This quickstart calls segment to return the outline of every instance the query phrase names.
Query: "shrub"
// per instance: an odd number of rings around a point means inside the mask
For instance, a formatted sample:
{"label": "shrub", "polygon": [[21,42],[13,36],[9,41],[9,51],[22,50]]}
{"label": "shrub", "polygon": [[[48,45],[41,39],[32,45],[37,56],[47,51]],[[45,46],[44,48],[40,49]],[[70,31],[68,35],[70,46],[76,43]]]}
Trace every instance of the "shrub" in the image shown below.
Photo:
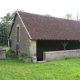
{"label": "shrub", "polygon": [[9,48],[9,49],[6,50],[6,55],[7,57],[11,57],[11,53],[15,53],[14,52],[13,50]]}
{"label": "shrub", "polygon": [[26,58],[30,58],[30,56],[26,55],[28,54],[23,53],[22,52],[20,56]]}

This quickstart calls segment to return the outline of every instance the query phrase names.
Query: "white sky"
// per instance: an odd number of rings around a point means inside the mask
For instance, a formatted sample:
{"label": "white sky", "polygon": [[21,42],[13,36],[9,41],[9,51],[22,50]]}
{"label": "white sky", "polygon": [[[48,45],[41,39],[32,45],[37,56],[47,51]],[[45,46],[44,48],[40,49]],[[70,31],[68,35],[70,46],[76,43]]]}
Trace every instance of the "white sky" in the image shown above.
{"label": "white sky", "polygon": [[0,0],[0,17],[7,15],[5,14],[9,12],[11,12],[9,13],[13,12],[13,11],[18,9],[23,10],[27,12],[39,14],[49,14],[55,17],[60,17],[64,18],[67,13],[71,13],[74,19],[75,17],[76,19],[76,14],[79,13],[80,13],[80,0]]}

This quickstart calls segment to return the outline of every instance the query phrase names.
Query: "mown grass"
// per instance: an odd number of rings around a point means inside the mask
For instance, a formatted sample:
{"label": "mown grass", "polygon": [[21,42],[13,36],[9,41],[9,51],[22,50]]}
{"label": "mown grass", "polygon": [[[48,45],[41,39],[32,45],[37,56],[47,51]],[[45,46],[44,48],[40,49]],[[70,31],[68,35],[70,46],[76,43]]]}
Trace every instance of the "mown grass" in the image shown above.
{"label": "mown grass", "polygon": [[33,62],[27,63],[21,60],[15,59],[11,59],[13,60],[0,60],[0,80],[80,80],[80,59],[72,59],[62,60],[54,61],[43,63],[31,63]]}

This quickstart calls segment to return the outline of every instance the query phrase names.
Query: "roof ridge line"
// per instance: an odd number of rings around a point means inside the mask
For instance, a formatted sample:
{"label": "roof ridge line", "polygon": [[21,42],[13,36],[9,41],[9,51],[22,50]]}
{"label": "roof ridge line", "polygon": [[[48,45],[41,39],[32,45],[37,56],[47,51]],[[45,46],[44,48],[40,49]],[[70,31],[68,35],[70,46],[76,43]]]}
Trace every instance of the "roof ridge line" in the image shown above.
{"label": "roof ridge line", "polygon": [[30,39],[32,39],[29,32],[26,27],[24,23],[21,18],[21,17],[18,12],[17,10],[17,13],[22,23],[22,24],[26,30]]}

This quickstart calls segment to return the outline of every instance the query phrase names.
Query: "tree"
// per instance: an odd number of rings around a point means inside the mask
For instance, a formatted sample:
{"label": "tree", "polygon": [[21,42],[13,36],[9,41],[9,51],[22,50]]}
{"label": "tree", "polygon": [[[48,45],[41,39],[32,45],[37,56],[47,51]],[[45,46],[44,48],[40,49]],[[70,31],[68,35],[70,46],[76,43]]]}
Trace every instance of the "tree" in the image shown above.
{"label": "tree", "polygon": [[47,14],[45,14],[45,16],[52,17],[51,15]]}
{"label": "tree", "polygon": [[72,14],[71,13],[67,13],[65,17],[68,19],[72,19]]}
{"label": "tree", "polygon": [[9,13],[8,12],[5,16],[1,17],[0,28],[0,43],[1,41],[3,45],[6,45],[7,43],[8,35],[10,31],[11,26],[13,18],[14,18],[14,11],[12,14]]}
{"label": "tree", "polygon": [[80,13],[77,13],[76,16],[77,21],[80,21]]}

